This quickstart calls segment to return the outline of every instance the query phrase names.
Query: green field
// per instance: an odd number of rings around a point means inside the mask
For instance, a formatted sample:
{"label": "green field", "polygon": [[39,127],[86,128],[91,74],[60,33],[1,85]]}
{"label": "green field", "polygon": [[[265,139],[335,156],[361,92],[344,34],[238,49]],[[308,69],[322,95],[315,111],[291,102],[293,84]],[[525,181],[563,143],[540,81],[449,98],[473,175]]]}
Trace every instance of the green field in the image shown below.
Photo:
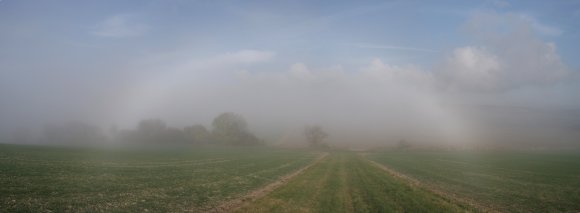
{"label": "green field", "polygon": [[0,212],[67,212],[126,211],[139,212],[150,211],[157,212],[204,211],[217,205],[221,202],[241,195],[275,180],[284,175],[300,168],[312,161],[317,155],[308,152],[290,151],[261,148],[231,148],[219,147],[178,149],[123,151],[27,146],[0,145]]}
{"label": "green field", "polygon": [[303,174],[277,190],[262,198],[242,208],[238,212],[460,212],[465,210],[446,199],[428,192],[422,189],[410,186],[404,182],[391,176],[362,157],[354,153],[333,153],[317,165],[312,167]]}
{"label": "green field", "polygon": [[419,181],[428,188],[444,192],[452,196],[468,202],[474,202],[489,211],[518,212],[580,212],[580,153],[503,152],[387,152],[370,154],[368,158],[385,165],[401,173]]}
{"label": "green field", "polygon": [[[304,150],[290,150],[261,147],[223,147],[211,146],[127,148],[123,149],[99,149],[6,145],[0,145],[0,212],[203,212],[219,210],[243,212],[489,212],[578,212],[580,208],[580,155],[576,153],[488,152],[443,152],[393,151],[365,153],[333,151],[319,160],[320,153]],[[252,197],[248,196],[266,188],[271,189]]]}

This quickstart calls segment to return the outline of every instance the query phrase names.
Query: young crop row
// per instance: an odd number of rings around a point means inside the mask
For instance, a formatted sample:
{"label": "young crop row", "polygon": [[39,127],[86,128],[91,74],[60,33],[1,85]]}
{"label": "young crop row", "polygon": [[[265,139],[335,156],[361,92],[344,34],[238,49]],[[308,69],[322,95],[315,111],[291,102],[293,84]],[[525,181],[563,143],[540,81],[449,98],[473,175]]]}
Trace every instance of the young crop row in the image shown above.
{"label": "young crop row", "polygon": [[35,212],[54,211],[60,212],[65,211],[81,212],[86,211],[135,211],[139,212],[150,211],[161,212],[196,211],[206,211],[224,201],[237,197],[271,182],[306,165],[316,157],[314,153],[257,148],[243,148],[239,149],[219,148],[179,151],[124,151],[69,149],[28,147],[2,145],[0,154],[0,212],[29,211]]}
{"label": "young crop row", "polygon": [[576,153],[539,153],[505,152],[488,153],[476,152],[388,152],[371,154],[367,157],[405,175],[420,181],[425,187],[448,194],[467,202],[477,202],[477,205],[491,211],[522,212],[563,212],[580,210],[580,155]]}
{"label": "young crop row", "polygon": [[329,156],[280,188],[265,196],[241,208],[237,212],[463,212],[464,208],[443,197],[438,196],[420,188],[414,187],[399,179],[394,177],[362,157],[354,153],[331,153]]}

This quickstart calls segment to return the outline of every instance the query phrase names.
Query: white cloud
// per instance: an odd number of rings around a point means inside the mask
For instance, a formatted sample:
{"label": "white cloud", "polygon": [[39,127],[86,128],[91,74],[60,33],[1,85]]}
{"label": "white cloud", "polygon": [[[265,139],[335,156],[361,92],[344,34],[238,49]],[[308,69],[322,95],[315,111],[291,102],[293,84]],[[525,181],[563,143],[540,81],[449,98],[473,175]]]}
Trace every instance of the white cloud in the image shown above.
{"label": "white cloud", "polygon": [[134,72],[135,78],[130,85],[126,85],[127,89],[121,95],[119,113],[112,116],[125,122],[139,119],[145,116],[155,115],[160,108],[165,109],[170,108],[173,102],[167,100],[182,99],[187,102],[195,99],[195,95],[212,94],[212,90],[216,88],[220,90],[228,87],[228,82],[235,81],[237,77],[245,78],[253,75],[242,67],[269,61],[275,56],[275,52],[256,50],[241,50],[208,57],[198,58],[192,57],[190,51],[183,51],[170,53],[154,54],[136,61],[126,68]]}
{"label": "white cloud", "polygon": [[386,45],[382,45],[363,43],[349,43],[346,45],[359,48],[376,49],[381,49],[396,50],[411,51],[424,52],[428,52],[432,53],[437,51],[431,49],[414,47],[402,46]]}
{"label": "white cloud", "polygon": [[[267,62],[273,59],[276,55],[276,53],[271,51],[255,50],[248,49],[224,53],[206,57],[194,57],[190,48],[171,52],[154,53],[138,58],[130,63],[131,70],[135,70],[142,74],[147,73],[162,75],[180,75],[180,73],[190,74],[193,73],[217,73],[231,71],[231,69],[237,66],[241,67],[259,63]],[[241,71],[239,68],[233,71]]]}
{"label": "white cloud", "polygon": [[489,91],[502,91],[531,86],[541,86],[550,85],[559,81],[569,74],[569,70],[561,60],[556,50],[555,44],[543,41],[534,34],[533,23],[528,20],[512,14],[484,13],[476,13],[468,22],[468,28],[481,43],[480,47],[467,46],[455,49],[450,57],[433,71],[445,87],[460,90]]}
{"label": "white cloud", "polygon": [[[148,116],[158,116],[184,125],[193,120],[208,121],[216,114],[225,111],[235,111],[242,114],[252,121],[253,127],[265,130],[273,128],[300,130],[304,124],[317,123],[324,125],[337,136],[335,140],[350,140],[339,135],[349,135],[348,129],[358,129],[368,140],[380,140],[388,136],[398,139],[404,137],[419,140],[461,141],[461,136],[465,131],[456,129],[466,125],[458,118],[448,114],[431,93],[432,74],[414,65],[396,66],[387,64],[376,58],[358,69],[345,71],[341,65],[318,68],[311,68],[303,63],[290,64],[286,70],[256,72],[251,66],[243,66],[245,71],[240,71],[240,65],[251,63],[262,63],[270,60],[276,54],[268,51],[250,50],[242,50],[184,63],[181,59],[174,65],[162,64],[158,65],[144,64],[133,69],[140,70],[138,76],[140,80],[119,98],[122,102],[120,109],[113,117],[125,123]],[[183,58],[170,54],[162,58]],[[147,72],[148,69],[159,69],[159,72]],[[411,134],[415,131],[421,131],[423,135]],[[155,61],[166,63],[165,59]]]}
{"label": "white cloud", "polygon": [[104,37],[119,38],[140,36],[144,34],[150,30],[150,26],[145,24],[136,22],[136,18],[134,15],[124,14],[120,14],[118,15],[110,16],[97,25],[91,33],[98,36]]}
{"label": "white cloud", "polygon": [[[499,14],[485,14],[484,18],[476,15],[467,23],[481,43],[454,49],[441,63],[432,70],[413,65],[396,65],[385,63],[377,58],[358,69],[347,66],[348,71],[339,66],[327,68],[310,67],[303,63],[287,64],[288,68],[261,72],[254,70],[252,65],[271,61],[276,56],[276,52],[260,50],[241,50],[200,58],[190,58],[191,51],[186,50],[145,59],[142,65],[131,68],[139,71],[133,85],[119,97],[121,110],[112,117],[128,121],[133,121],[149,116],[159,117],[184,125],[189,125],[191,121],[210,122],[214,115],[224,111],[235,111],[247,117],[257,129],[300,129],[304,124],[319,123],[329,129],[336,140],[347,140],[348,130],[354,130],[371,140],[385,140],[406,138],[419,141],[474,141],[468,138],[474,130],[470,127],[473,121],[467,120],[445,104],[470,102],[462,98],[472,95],[471,91],[488,91],[483,95],[497,96],[495,92],[530,86],[549,85],[561,79],[568,71],[559,58],[554,44],[541,41],[534,33],[531,22],[518,17]],[[350,44],[360,48],[398,49],[408,51],[433,52],[422,48],[360,44]],[[451,94],[439,89],[441,85],[447,89],[459,91],[460,95]]]}
{"label": "white cloud", "polygon": [[376,58],[371,61],[368,67],[363,68],[363,73],[369,77],[375,79],[380,79],[389,82],[389,84],[403,84],[407,87],[430,88],[433,84],[433,79],[431,73],[427,72],[423,70],[417,66],[413,65],[402,66],[394,66],[387,64],[383,63],[380,59]]}
{"label": "white cloud", "polygon": [[310,68],[304,63],[293,63],[287,71],[269,72],[249,72],[227,85],[212,85],[220,88],[209,91],[219,91],[213,94],[211,102],[217,106],[211,109],[218,111],[232,108],[250,118],[258,128],[270,128],[272,119],[276,118],[284,128],[299,129],[305,124],[317,123],[326,127],[334,136],[333,140],[347,142],[355,138],[348,138],[354,134],[368,140],[389,140],[385,138],[408,138],[412,140],[457,142],[463,141],[469,125],[465,123],[458,117],[452,114],[443,106],[439,104],[440,99],[432,89],[433,78],[430,73],[414,65],[398,66],[386,64],[379,59],[374,59],[366,65],[354,70],[345,71],[341,66],[334,66],[318,68]]}
{"label": "white cloud", "polygon": [[543,35],[552,36],[559,36],[563,34],[563,31],[559,28],[554,26],[550,26],[540,22],[538,20],[531,16],[524,14],[519,14],[519,18],[523,20],[524,21],[528,22],[529,25],[531,25],[532,29],[539,33]]}
{"label": "white cloud", "polygon": [[447,59],[444,64],[437,73],[437,76],[444,87],[455,89],[482,90],[488,91],[493,90],[499,87],[499,76],[501,67],[497,57],[491,54],[483,48],[479,47],[463,47],[454,50],[452,56]]}
{"label": "white cloud", "polygon": [[[153,65],[162,69],[165,67],[170,67],[169,72],[179,73],[178,72],[190,73],[199,72],[197,73],[209,71],[213,73],[217,73],[233,71],[241,71],[239,70],[232,70],[233,68],[241,66],[267,62],[275,57],[276,53],[271,51],[253,50],[239,50],[241,51],[230,52],[205,58],[191,58],[188,52],[182,53],[171,54],[163,56],[161,60],[163,63],[160,65]],[[147,64],[149,60],[145,60]]]}
{"label": "white cloud", "polygon": [[299,79],[305,80],[309,80],[313,78],[313,74],[310,71],[308,67],[306,67],[306,65],[302,63],[296,63],[292,65],[290,69],[290,74],[295,77]]}
{"label": "white cloud", "polygon": [[216,62],[223,63],[243,63],[241,64],[255,63],[264,62],[269,60],[275,56],[275,53],[270,51],[250,50],[242,50],[240,51],[231,53],[227,53],[217,57],[214,59]]}

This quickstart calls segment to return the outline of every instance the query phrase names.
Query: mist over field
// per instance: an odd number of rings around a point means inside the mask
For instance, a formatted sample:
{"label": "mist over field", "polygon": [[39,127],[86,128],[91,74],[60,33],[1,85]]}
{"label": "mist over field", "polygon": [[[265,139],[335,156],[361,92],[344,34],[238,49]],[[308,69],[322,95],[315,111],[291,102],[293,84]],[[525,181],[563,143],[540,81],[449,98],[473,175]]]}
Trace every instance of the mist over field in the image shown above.
{"label": "mist over field", "polygon": [[44,2],[8,1],[0,1],[0,71],[0,127],[3,143],[42,143],[45,126],[77,122],[98,127],[108,137],[112,130],[134,129],[143,119],[161,119],[168,127],[181,128],[200,123],[210,130],[213,119],[223,112],[233,112],[244,117],[250,130],[267,144],[286,146],[304,146],[303,129],[309,125],[319,125],[329,134],[328,143],[336,147],[359,148],[389,146],[404,140],[427,145],[443,144],[463,147],[482,145],[572,149],[580,145],[580,82],[578,72],[578,21],[578,2],[522,2],[482,1],[476,4],[453,2],[453,6],[431,3],[370,1],[354,5],[346,2],[324,7],[315,3],[213,2],[156,1],[111,3]]}
{"label": "mist over field", "polygon": [[71,1],[0,0],[0,212],[270,212],[580,212],[580,41],[580,0],[455,0],[433,1],[373,0],[355,1],[333,0],[274,0],[121,0]]}

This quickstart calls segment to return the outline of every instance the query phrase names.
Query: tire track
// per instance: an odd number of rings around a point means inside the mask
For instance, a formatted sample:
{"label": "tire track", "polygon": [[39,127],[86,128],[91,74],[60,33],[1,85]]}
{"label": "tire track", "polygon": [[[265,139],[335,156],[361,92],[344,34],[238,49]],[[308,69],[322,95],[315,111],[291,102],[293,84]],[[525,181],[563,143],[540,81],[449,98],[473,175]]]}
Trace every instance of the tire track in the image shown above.
{"label": "tire track", "polygon": [[407,183],[411,186],[417,188],[423,189],[434,194],[448,199],[462,205],[466,206],[475,210],[483,212],[501,212],[499,209],[490,207],[477,202],[472,199],[459,197],[458,195],[444,191],[434,186],[422,183],[422,182],[414,178],[407,175],[401,173],[387,166],[366,158],[364,154],[360,154],[361,156],[376,167],[385,171],[392,176],[403,181]]}
{"label": "tire track", "polygon": [[218,213],[227,212],[232,212],[242,207],[248,203],[264,196],[287,183],[290,180],[301,174],[309,168],[317,164],[325,158],[329,153],[321,153],[316,159],[309,164],[302,168],[290,174],[286,175],[271,183],[263,187],[259,188],[244,195],[238,198],[224,202],[215,207],[206,208],[206,212]]}

